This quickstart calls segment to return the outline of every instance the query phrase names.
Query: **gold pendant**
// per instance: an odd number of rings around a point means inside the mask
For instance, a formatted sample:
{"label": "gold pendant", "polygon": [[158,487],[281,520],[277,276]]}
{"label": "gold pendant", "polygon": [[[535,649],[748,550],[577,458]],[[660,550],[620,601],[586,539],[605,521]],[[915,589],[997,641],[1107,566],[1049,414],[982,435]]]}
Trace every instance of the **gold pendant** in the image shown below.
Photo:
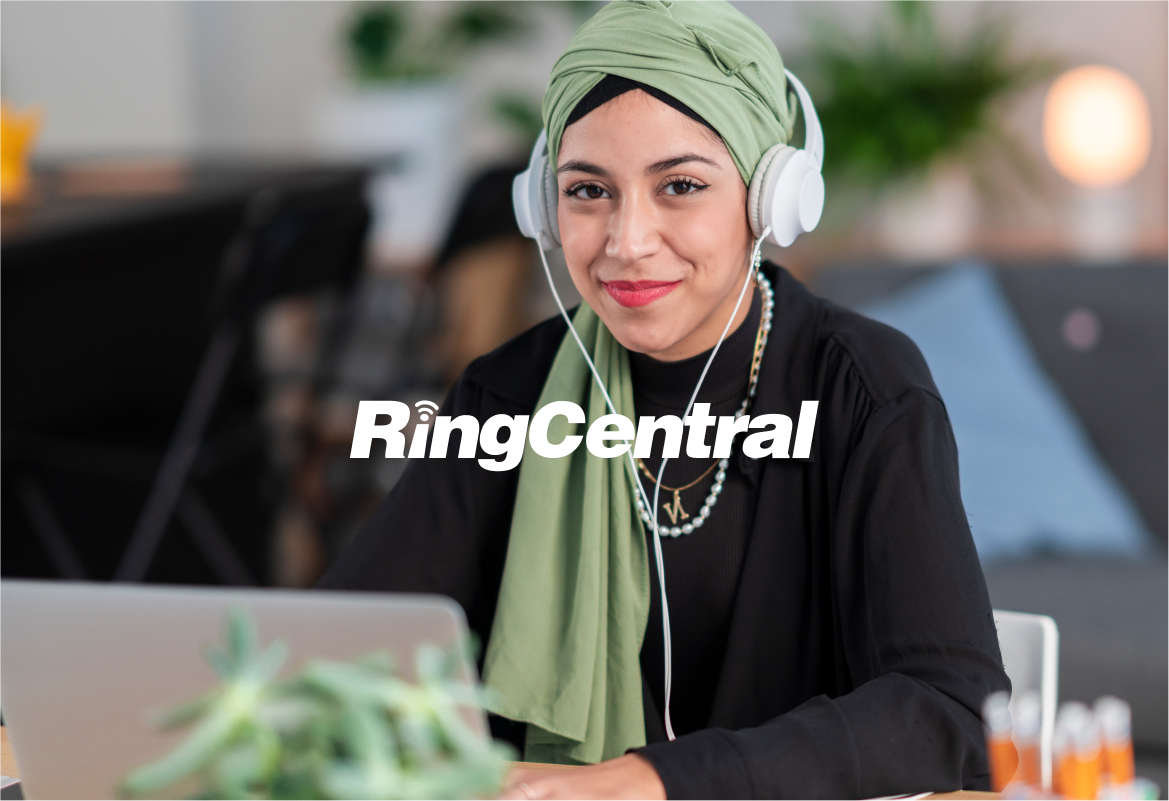
{"label": "gold pendant", "polygon": [[676,525],[679,519],[684,520],[690,517],[681,506],[680,490],[674,490],[673,505],[667,504],[663,509],[669,517],[672,525]]}

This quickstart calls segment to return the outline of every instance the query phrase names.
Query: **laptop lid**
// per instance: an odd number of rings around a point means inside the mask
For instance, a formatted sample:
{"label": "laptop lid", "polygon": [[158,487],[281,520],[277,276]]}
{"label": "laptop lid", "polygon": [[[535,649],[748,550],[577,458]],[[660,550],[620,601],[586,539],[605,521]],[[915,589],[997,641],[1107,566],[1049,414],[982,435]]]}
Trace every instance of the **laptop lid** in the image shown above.
{"label": "laptop lid", "polygon": [[[189,700],[215,686],[219,680],[202,659],[203,648],[222,641],[227,609],[237,605],[249,611],[256,621],[261,647],[282,638],[291,650],[282,675],[295,672],[307,658],[350,659],[376,650],[389,649],[406,680],[414,679],[414,652],[424,642],[444,648],[464,646],[467,633],[463,610],[452,600],[439,596],[178,587],[5,580],[0,583],[0,624],[2,628],[2,671],[0,675],[0,702],[26,798],[116,798],[115,787],[128,771],[163,755],[181,743],[186,731],[161,733],[150,724],[150,715]],[[475,681],[474,667],[464,661],[459,679]],[[486,734],[486,721],[480,713],[470,723]]]}

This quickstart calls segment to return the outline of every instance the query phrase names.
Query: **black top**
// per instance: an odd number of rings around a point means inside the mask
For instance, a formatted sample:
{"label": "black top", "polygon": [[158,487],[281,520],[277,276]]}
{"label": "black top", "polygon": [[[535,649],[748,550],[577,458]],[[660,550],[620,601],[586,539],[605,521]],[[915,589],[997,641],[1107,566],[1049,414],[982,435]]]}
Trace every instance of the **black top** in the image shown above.
{"label": "black top", "polygon": [[[755,506],[707,727],[664,743],[657,712],[647,708],[645,757],[656,767],[670,798],[863,797],[928,790],[987,789],[989,782],[979,707],[987,694],[1011,686],[1003,670],[988,595],[959,494],[957,453],[946,411],[921,355],[907,336],[815,297],[780,267],[764,265],[776,292],[775,317],[752,412],[798,415],[801,400],[820,401],[811,458],[756,461],[737,456],[739,466],[756,485]],[[444,593],[459,602],[484,643],[489,639],[505,556],[519,470],[488,473],[472,459],[416,460],[320,584],[325,588]],[[559,317],[541,324],[471,364],[446,398],[441,414],[531,414],[567,328]]]}
{"label": "black top", "polygon": [[[672,663],[671,720],[676,736],[707,727],[724,654],[734,600],[753,522],[756,487],[733,458],[714,510],[701,528],[686,536],[661,538],[671,622]],[[636,416],[682,415],[710,355],[710,351],[670,364],[639,353],[629,353]],[[724,341],[704,381],[697,402],[711,403],[711,415],[733,415],[746,395],[750,368],[763,305],[757,289],[743,324]],[[662,713],[664,706],[664,646],[660,598],[652,531],[645,526],[651,577],[650,615],[640,657],[644,686],[647,718],[654,720],[660,739],[666,739]],[[717,461],[714,457],[700,461],[687,457],[684,445],[678,457],[668,460],[662,481],[666,487],[682,487],[694,481]],[[714,482],[714,473],[679,494],[685,514],[696,516]],[[653,457],[642,461],[656,478],[665,437],[658,435],[654,441]],[[661,490],[658,509],[673,505],[673,493]],[[642,473],[642,483],[652,502],[655,484]],[[664,527],[674,525],[667,512],[659,510],[659,524]],[[713,445],[713,434],[707,430],[706,445]]]}

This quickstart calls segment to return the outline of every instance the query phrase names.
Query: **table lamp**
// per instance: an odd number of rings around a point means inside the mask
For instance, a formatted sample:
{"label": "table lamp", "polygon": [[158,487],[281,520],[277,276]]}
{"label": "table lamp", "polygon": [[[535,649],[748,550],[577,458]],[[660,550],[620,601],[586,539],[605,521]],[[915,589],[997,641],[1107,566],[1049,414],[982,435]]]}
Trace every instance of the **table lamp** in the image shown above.
{"label": "table lamp", "polygon": [[1150,113],[1145,95],[1133,79],[1116,69],[1100,65],[1088,65],[1075,68],[1061,75],[1048,90],[1043,113],[1043,144],[1049,161],[1061,175],[1076,186],[1072,210],[1072,239],[1083,256],[1105,260],[1119,259],[1131,252],[1137,230],[1134,199],[1127,183],[1145,166],[1149,155],[1151,139]]}

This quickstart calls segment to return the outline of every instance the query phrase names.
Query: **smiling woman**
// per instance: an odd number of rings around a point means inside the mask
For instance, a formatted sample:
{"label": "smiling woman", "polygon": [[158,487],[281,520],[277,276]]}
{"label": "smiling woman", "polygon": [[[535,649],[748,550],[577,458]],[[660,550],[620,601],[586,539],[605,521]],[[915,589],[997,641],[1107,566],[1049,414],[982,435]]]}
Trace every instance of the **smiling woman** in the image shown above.
{"label": "smiling woman", "polygon": [[[493,692],[493,732],[512,741],[529,761],[582,765],[573,771],[517,770],[504,793],[512,798],[851,797],[988,787],[985,745],[977,711],[988,693],[1007,688],[984,581],[959,496],[956,449],[944,406],[918,350],[900,333],[814,297],[780,267],[757,259],[764,237],[783,245],[815,226],[824,197],[818,169],[824,148],[810,100],[761,30],[724,2],[616,1],[583,26],[554,68],[544,105],[545,135],[515,185],[519,227],[546,249],[560,245],[583,304],[534,328],[470,365],[446,398],[439,416],[469,416],[482,425],[496,415],[539,417],[545,443],[562,443],[620,415],[637,421],[635,447],[606,446],[535,451],[528,442],[517,470],[486,470],[474,459],[417,459],[322,582],[329,588],[443,593],[461,602],[484,645],[482,676]],[[773,427],[772,441],[787,439],[799,414],[794,447],[757,448],[756,421]],[[800,107],[810,139],[800,151],[788,142]],[[702,426],[711,415],[728,418],[727,441]],[[571,417],[540,411],[568,404],[582,410]],[[677,451],[683,425],[691,427],[684,452]]]}

